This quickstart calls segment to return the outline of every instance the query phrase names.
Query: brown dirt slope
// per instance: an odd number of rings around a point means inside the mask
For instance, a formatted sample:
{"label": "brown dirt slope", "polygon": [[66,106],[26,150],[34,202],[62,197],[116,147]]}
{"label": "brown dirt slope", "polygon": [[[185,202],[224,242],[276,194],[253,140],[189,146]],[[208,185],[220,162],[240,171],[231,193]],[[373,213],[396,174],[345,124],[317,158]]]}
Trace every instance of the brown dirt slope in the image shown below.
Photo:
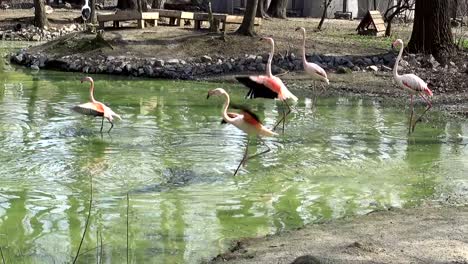
{"label": "brown dirt slope", "polygon": [[[237,263],[241,264],[254,263],[359,263],[367,264],[374,263],[468,263],[468,207],[464,207],[403,209],[372,213],[368,215],[354,218],[350,221],[346,219],[334,221],[324,224],[311,225],[301,230],[285,232],[279,235],[247,240],[238,243],[233,251],[217,257],[210,263]],[[297,257],[304,256],[294,262]]]}

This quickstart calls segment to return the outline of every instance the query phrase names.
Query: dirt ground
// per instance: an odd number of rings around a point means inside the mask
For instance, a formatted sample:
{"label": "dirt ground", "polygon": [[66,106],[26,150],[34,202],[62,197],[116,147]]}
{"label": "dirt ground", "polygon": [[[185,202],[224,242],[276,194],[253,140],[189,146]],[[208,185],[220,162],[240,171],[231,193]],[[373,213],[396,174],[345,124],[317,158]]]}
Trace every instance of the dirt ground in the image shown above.
{"label": "dirt ground", "polygon": [[[199,57],[208,54],[213,56],[236,57],[245,54],[260,54],[269,52],[268,44],[260,42],[256,43],[254,38],[232,35],[239,25],[229,25],[224,40],[220,34],[216,35],[211,34],[206,30],[197,31],[193,29],[193,24],[182,27],[165,26],[163,20],[158,27],[147,27],[143,30],[138,30],[135,23],[123,23],[124,29],[106,28],[105,38],[115,49],[89,51],[96,53],[103,53],[107,55],[119,55],[143,57],[151,54],[161,59]],[[255,29],[259,36],[274,36],[278,53],[294,52],[299,55],[302,36],[294,30],[301,25],[308,30],[308,39],[306,46],[309,53],[315,52],[319,54],[350,55],[377,54],[387,52],[390,47],[391,39],[383,38],[376,38],[365,36],[357,36],[355,29],[360,21],[336,20],[330,20],[325,23],[323,31],[315,31],[320,20],[309,18],[292,18],[285,20],[277,19],[263,20],[263,24]],[[12,28],[15,23],[28,23],[32,21],[33,11],[28,9],[18,9],[14,10],[0,10],[0,28],[5,29]],[[55,9],[53,13],[48,16],[51,26],[58,27],[67,24],[80,15],[78,10]],[[395,33],[393,38],[402,38],[407,39],[410,33],[411,26],[407,24],[395,25]],[[108,13],[113,11],[104,10],[99,12]]]}
{"label": "dirt ground", "polygon": [[[372,213],[368,215],[347,219],[336,220],[328,223],[311,225],[299,230],[285,232],[278,235],[245,240],[237,243],[231,251],[215,258],[211,263],[237,263],[241,264],[254,263],[294,263],[298,264],[341,263],[360,263],[364,264],[381,263],[468,263],[468,207],[401,209]],[[308,256],[295,260],[295,259],[302,256]]]}

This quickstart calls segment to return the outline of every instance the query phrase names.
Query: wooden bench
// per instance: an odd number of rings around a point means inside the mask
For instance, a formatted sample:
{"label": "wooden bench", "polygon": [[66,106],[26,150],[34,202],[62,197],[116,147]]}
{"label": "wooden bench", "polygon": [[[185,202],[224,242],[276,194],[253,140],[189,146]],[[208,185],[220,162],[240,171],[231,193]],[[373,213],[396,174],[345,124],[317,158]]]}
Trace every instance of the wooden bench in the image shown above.
{"label": "wooden bench", "polygon": [[143,29],[145,26],[145,21],[150,21],[154,22],[154,26],[157,26],[157,21],[159,18],[159,12],[144,12],[140,13],[137,11],[120,11],[113,14],[106,14],[98,15],[97,17],[99,24],[99,28],[104,28],[106,22],[112,21],[115,28],[119,28],[119,21],[126,21],[137,20],[138,28]]}
{"label": "wooden bench", "polygon": [[[213,13],[213,18],[219,20],[222,25],[222,30],[225,31],[227,23],[228,24],[241,24],[243,19],[243,16],[230,15],[226,14]],[[194,16],[193,20],[195,21],[195,29],[200,30],[201,26],[204,21],[209,21],[209,14],[207,13],[195,13]],[[261,18],[256,17],[254,21],[254,25],[261,25]]]}
{"label": "wooden bench", "polygon": [[180,26],[182,25],[181,21],[184,19],[189,20],[193,20],[194,16],[194,12],[188,12],[176,10],[156,9],[151,10],[159,13],[159,17],[163,17],[168,18],[170,19],[169,24],[175,26]]}

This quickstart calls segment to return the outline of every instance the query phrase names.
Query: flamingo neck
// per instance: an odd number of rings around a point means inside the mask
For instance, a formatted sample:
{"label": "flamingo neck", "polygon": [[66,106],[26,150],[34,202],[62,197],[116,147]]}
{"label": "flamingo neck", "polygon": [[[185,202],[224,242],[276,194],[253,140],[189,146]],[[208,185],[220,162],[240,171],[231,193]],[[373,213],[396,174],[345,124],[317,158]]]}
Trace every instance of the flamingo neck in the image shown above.
{"label": "flamingo neck", "polygon": [[223,94],[225,98],[225,102],[222,109],[222,115],[224,120],[229,123],[232,123],[234,119],[228,116],[227,111],[228,107],[230,103],[230,98],[228,94],[227,93],[223,93]]}
{"label": "flamingo neck", "polygon": [[395,62],[393,70],[393,74],[395,78],[398,78],[400,76],[397,71],[398,69],[398,65],[400,60],[402,56],[403,50],[404,48],[402,43],[399,53],[399,54]]}
{"label": "flamingo neck", "polygon": [[272,76],[271,66],[273,58],[274,50],[274,43],[271,43],[271,52],[270,52],[266,68],[266,73],[268,77],[272,77],[273,75]]}
{"label": "flamingo neck", "polygon": [[306,57],[306,50],[305,46],[306,38],[306,34],[304,30],[302,30],[303,38],[303,51],[302,49],[303,56],[302,61],[303,59],[303,63],[305,66],[307,62]]}
{"label": "flamingo neck", "polygon": [[90,92],[90,96],[91,102],[96,103],[96,100],[94,98],[94,83],[95,82],[91,81]]}

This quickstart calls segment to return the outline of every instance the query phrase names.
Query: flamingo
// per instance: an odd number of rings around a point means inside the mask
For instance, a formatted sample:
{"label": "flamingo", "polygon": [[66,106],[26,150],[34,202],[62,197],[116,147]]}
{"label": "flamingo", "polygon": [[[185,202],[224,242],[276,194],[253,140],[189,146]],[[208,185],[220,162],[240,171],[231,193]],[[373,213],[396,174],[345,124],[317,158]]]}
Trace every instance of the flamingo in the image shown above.
{"label": "flamingo", "polygon": [[[403,41],[401,39],[397,39],[391,46],[395,47],[400,44],[400,50],[393,69],[393,76],[397,84],[405,91],[410,94],[410,107],[411,111],[409,128],[409,133],[415,132],[414,131],[416,124],[423,116],[432,106],[432,104],[428,97],[432,96],[433,92],[429,89],[427,83],[425,82],[419,77],[413,74],[409,74],[399,75],[397,71],[399,62],[403,53],[404,45]],[[413,115],[414,111],[413,104],[413,95],[418,95],[427,103],[427,107],[419,117],[413,122]]]}
{"label": "flamingo", "polygon": [[[208,92],[207,99],[211,96],[220,96],[224,97],[225,101],[222,110],[222,115],[223,119],[222,123],[228,123],[233,125],[239,129],[243,131],[248,135],[247,140],[247,145],[242,159],[234,173],[234,177],[236,175],[242,164],[245,164],[248,160],[260,155],[267,153],[271,151],[270,147],[266,144],[260,136],[277,136],[278,134],[274,132],[263,126],[257,115],[245,108],[239,107],[242,112],[241,114],[237,113],[227,112],[230,102],[230,98],[228,93],[224,89],[220,88],[216,88]],[[249,140],[250,136],[257,136],[260,140],[267,148],[265,151],[249,156],[248,155]]]}
{"label": "flamingo", "polygon": [[85,0],[85,4],[82,6],[81,11],[81,16],[83,20],[83,22],[85,22],[89,20],[91,16],[91,9],[89,5],[88,0]]}
{"label": "flamingo", "polygon": [[301,31],[303,36],[303,59],[302,57],[304,71],[311,76],[314,82],[314,90],[315,88],[315,82],[317,81],[326,83],[328,86],[329,82],[329,79],[327,78],[327,74],[323,68],[316,64],[311,62],[307,62],[306,57],[306,50],[305,46],[306,36],[306,32],[305,28],[301,27],[297,27],[295,31]]}
{"label": "flamingo", "polygon": [[273,75],[271,71],[271,65],[273,57],[274,51],[274,40],[269,37],[265,37],[260,40],[265,40],[271,44],[271,49],[266,67],[266,75],[250,76],[240,76],[236,77],[237,80],[248,88],[250,88],[249,92],[246,94],[246,98],[255,98],[260,97],[274,99],[279,99],[288,108],[287,112],[283,112],[283,116],[274,127],[273,130],[275,130],[278,125],[283,121],[283,133],[287,115],[289,115],[291,111],[290,104],[296,103],[298,99],[295,95],[290,92],[280,78]]}
{"label": "flamingo", "polygon": [[122,120],[122,118],[108,107],[102,103],[94,99],[94,80],[90,77],[85,77],[81,79],[81,83],[86,82],[90,82],[90,96],[91,102],[86,103],[78,105],[72,108],[76,112],[86,115],[95,116],[102,116],[102,120],[100,132],[102,133],[103,128],[104,118],[108,120],[111,125],[110,129],[106,132],[110,132],[114,125],[112,121],[115,116],[120,120]]}

